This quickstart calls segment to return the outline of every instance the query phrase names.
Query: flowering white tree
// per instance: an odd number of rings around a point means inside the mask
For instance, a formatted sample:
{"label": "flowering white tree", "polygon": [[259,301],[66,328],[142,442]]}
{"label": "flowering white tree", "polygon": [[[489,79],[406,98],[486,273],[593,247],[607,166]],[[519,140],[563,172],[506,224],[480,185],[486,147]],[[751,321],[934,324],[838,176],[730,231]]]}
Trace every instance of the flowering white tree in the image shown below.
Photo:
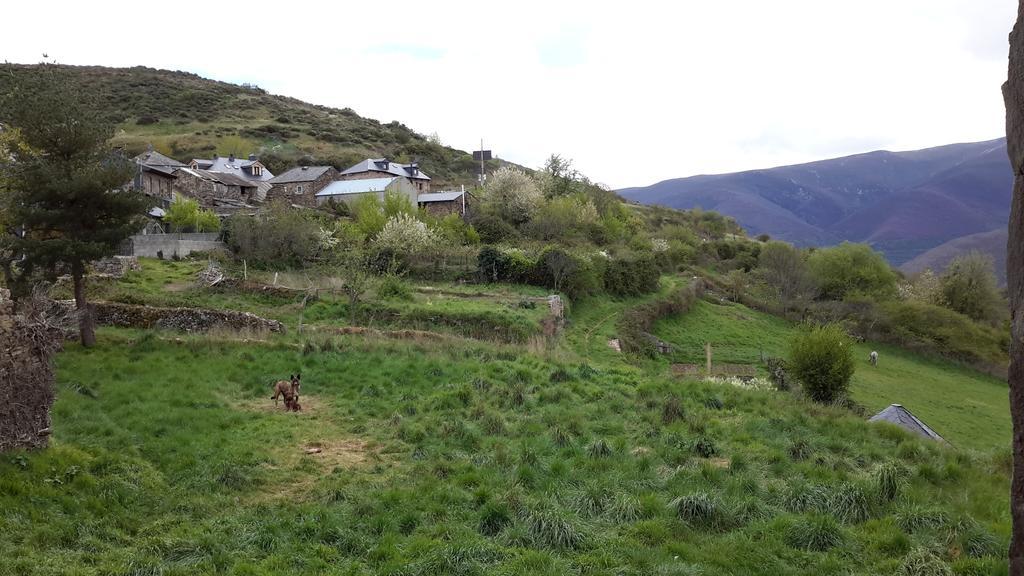
{"label": "flowering white tree", "polygon": [[374,245],[380,248],[387,248],[399,253],[413,253],[428,250],[438,244],[438,236],[422,222],[408,214],[401,213],[389,219],[374,240]]}
{"label": "flowering white tree", "polygon": [[506,166],[499,169],[490,176],[485,187],[486,195],[486,204],[505,220],[514,224],[520,224],[529,220],[540,204],[543,199],[543,195],[536,181],[529,175],[518,169]]}

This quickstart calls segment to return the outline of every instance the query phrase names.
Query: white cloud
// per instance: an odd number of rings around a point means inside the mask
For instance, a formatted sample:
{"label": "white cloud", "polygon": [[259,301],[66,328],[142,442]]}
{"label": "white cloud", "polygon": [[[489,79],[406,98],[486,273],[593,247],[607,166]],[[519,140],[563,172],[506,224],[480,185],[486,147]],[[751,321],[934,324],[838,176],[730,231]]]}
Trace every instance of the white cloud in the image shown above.
{"label": "white cloud", "polygon": [[553,151],[575,159],[577,167],[596,180],[615,186],[641,185],[672,177],[805,161],[881,147],[903,149],[997,137],[1004,130],[1000,85],[1005,77],[1006,36],[1014,21],[1013,0],[864,0],[855,3],[826,0],[743,0],[617,3],[528,1],[511,4],[395,1],[388,4],[273,2],[221,3],[209,1],[158,5],[133,3],[35,2],[4,6],[5,32],[0,38],[0,56],[14,62],[36,62],[44,52],[66,64],[136,65],[185,70],[232,82],[254,82],[271,91],[326,105],[351,108],[382,121],[398,120],[423,133],[438,132],[446,143],[466,150],[478,147],[480,136],[501,157],[536,167]]}

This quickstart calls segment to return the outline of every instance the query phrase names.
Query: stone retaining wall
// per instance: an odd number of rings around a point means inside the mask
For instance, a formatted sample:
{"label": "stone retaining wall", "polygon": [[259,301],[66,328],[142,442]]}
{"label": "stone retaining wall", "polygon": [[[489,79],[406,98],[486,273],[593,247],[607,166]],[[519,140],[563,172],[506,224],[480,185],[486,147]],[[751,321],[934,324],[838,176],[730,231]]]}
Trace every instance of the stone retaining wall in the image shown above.
{"label": "stone retaining wall", "polygon": [[[245,312],[186,308],[166,308],[107,302],[93,303],[95,319],[98,325],[148,329],[155,328],[171,329],[187,332],[205,332],[215,328],[277,332],[283,333],[286,329],[282,323]],[[62,301],[62,306],[74,309],[74,301]]]}
{"label": "stone retaining wall", "polygon": [[226,249],[226,245],[218,239],[220,234],[214,233],[182,233],[180,234],[152,234],[132,236],[127,243],[125,255],[148,257],[161,257],[169,259],[175,256],[184,257],[194,252],[219,250]]}

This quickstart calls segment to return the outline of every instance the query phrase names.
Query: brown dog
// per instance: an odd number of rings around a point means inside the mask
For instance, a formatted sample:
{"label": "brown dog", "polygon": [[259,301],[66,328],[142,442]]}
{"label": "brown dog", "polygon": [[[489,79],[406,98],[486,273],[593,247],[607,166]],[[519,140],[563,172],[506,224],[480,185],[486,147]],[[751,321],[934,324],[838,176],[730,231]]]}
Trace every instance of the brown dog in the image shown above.
{"label": "brown dog", "polygon": [[286,411],[300,411],[301,407],[298,402],[299,394],[299,389],[301,385],[301,374],[290,375],[290,381],[277,381],[274,385],[274,393],[272,397],[276,406],[279,395],[284,400],[284,407]]}

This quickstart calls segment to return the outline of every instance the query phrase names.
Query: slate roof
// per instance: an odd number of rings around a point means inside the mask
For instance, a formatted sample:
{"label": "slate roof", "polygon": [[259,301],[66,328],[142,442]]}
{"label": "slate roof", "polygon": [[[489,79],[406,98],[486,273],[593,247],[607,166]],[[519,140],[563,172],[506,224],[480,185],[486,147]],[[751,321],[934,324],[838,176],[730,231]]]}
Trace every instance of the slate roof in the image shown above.
{"label": "slate roof", "polygon": [[892,404],[869,419],[868,422],[883,421],[895,424],[909,431],[924,437],[945,443],[946,441],[938,434],[900,404]]}
{"label": "slate roof", "polygon": [[149,167],[184,167],[188,165],[164,155],[154,150],[149,150],[138,155],[134,159],[138,164]]}
{"label": "slate roof", "polygon": [[429,176],[421,170],[417,169],[413,170],[412,165],[393,162],[383,158],[367,159],[347,169],[340,174],[345,175],[355,174],[373,171],[384,172],[403,177],[422,180],[430,180]]}
{"label": "slate roof", "polygon": [[291,169],[275,177],[271,181],[272,184],[281,184],[303,182],[311,182],[322,176],[332,168],[331,166],[299,166]]}
{"label": "slate roof", "polygon": [[424,203],[453,201],[458,199],[463,196],[464,192],[460,191],[445,191],[443,192],[427,193],[419,194],[417,198],[417,202]]}
{"label": "slate roof", "polygon": [[215,172],[207,170],[184,168],[178,169],[204,179],[211,180],[230,186],[237,186],[250,188],[257,186],[258,182],[253,180],[242,177],[235,174],[223,172]]}
{"label": "slate roof", "polygon": [[349,180],[335,181],[331,183],[322,190],[315,195],[317,196],[330,196],[384,191],[387,187],[397,179],[397,177],[391,177],[389,178],[380,178]]}
{"label": "slate roof", "polygon": [[233,174],[251,181],[270,181],[275,176],[265,167],[263,168],[261,176],[252,176],[251,167],[259,161],[239,158],[223,157],[217,157],[212,159],[193,159],[193,162],[197,163],[199,169],[213,172]]}

